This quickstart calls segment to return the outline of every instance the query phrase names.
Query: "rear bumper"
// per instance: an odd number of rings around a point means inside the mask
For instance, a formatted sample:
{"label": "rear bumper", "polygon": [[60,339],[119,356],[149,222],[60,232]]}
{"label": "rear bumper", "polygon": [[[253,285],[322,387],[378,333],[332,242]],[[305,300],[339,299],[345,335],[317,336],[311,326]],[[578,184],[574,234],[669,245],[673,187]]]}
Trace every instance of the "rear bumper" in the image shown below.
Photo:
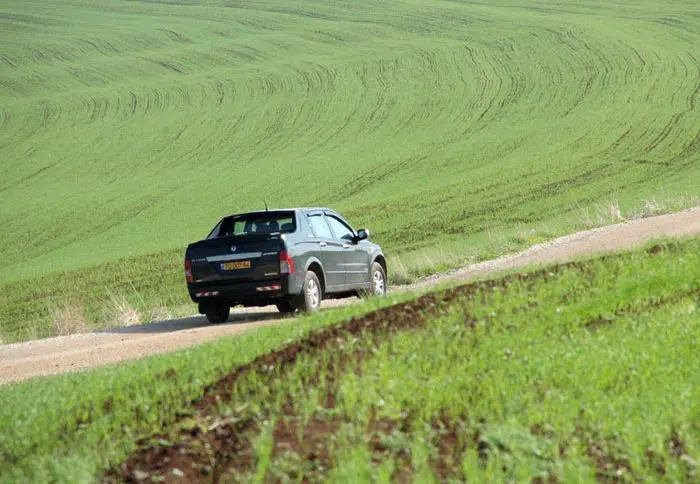
{"label": "rear bumper", "polygon": [[255,282],[220,284],[202,284],[192,283],[188,284],[188,291],[193,302],[201,304],[226,304],[230,306],[240,305],[261,306],[273,304],[294,294],[290,291],[289,278],[285,277],[278,280],[271,280]]}

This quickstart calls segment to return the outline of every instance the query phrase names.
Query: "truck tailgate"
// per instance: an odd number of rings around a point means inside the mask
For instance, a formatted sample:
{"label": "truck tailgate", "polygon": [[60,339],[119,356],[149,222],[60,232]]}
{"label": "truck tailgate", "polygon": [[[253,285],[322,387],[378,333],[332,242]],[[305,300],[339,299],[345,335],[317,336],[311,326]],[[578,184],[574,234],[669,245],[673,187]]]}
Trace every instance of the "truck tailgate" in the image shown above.
{"label": "truck tailgate", "polygon": [[190,245],[187,250],[186,257],[191,263],[192,275],[196,283],[236,283],[253,282],[279,279],[280,264],[279,255],[284,246],[279,232],[272,234],[257,234],[235,235],[206,240]]}

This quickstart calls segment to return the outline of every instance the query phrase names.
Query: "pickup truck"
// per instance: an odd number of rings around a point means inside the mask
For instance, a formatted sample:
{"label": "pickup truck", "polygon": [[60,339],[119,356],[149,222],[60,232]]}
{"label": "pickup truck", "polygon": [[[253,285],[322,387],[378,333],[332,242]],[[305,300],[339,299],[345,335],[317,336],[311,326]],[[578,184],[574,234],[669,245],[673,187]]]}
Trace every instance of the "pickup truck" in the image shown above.
{"label": "pickup truck", "polygon": [[221,219],[206,238],[187,247],[184,264],[185,276],[190,297],[211,323],[222,323],[229,319],[231,306],[241,305],[245,307],[275,305],[281,313],[317,310],[324,298],[346,297],[365,294],[384,295],[387,287],[387,268],[385,256],[379,246],[368,241],[369,231],[364,229],[356,231],[337,213],[327,208],[294,208],[229,215]]}

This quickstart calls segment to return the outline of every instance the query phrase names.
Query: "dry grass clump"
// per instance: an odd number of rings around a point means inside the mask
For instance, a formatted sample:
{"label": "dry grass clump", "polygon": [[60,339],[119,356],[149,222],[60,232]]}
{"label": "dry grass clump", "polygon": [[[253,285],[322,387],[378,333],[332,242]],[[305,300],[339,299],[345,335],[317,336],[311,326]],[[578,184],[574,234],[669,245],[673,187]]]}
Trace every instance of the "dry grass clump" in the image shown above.
{"label": "dry grass clump", "polygon": [[581,215],[581,222],[579,225],[583,228],[591,228],[618,223],[623,221],[627,218],[622,213],[618,200],[614,200],[607,203],[599,204],[592,208],[592,209],[588,207],[580,209]]}
{"label": "dry grass clump", "polygon": [[691,207],[700,205],[700,197],[689,195],[660,198],[653,198],[645,200],[642,207],[631,211],[629,217],[634,219],[650,217],[677,212]]}
{"label": "dry grass clump", "polygon": [[398,257],[393,257],[390,262],[391,271],[388,277],[391,284],[408,284],[412,282],[414,278],[410,275],[409,271],[403,261]]}
{"label": "dry grass clump", "polygon": [[116,294],[109,292],[109,299],[104,311],[104,319],[110,327],[123,327],[141,324],[142,320],[140,311],[129,302],[123,294]]}
{"label": "dry grass clump", "polygon": [[74,334],[82,333],[86,331],[88,327],[83,305],[78,301],[69,301],[58,305],[49,307],[49,311],[52,322],[54,335],[59,336],[64,336]]}
{"label": "dry grass clump", "polygon": [[167,306],[163,304],[159,304],[149,310],[149,314],[148,321],[162,321],[166,320],[173,319],[174,315],[172,311]]}
{"label": "dry grass clump", "polygon": [[599,204],[591,208],[584,208],[580,210],[581,214],[581,222],[579,225],[585,228],[592,228],[627,221],[651,217],[678,212],[696,206],[700,206],[700,197],[692,195],[682,195],[680,196],[670,196],[646,199],[640,207],[634,208],[623,213],[617,200]]}
{"label": "dry grass clump", "polygon": [[121,326],[130,326],[140,324],[141,320],[140,314],[137,308],[129,307],[123,310],[119,315],[118,319]]}
{"label": "dry grass clump", "polygon": [[621,221],[625,219],[622,215],[619,204],[619,201],[615,201],[608,204],[606,208],[608,212],[609,220],[612,222],[617,222]]}

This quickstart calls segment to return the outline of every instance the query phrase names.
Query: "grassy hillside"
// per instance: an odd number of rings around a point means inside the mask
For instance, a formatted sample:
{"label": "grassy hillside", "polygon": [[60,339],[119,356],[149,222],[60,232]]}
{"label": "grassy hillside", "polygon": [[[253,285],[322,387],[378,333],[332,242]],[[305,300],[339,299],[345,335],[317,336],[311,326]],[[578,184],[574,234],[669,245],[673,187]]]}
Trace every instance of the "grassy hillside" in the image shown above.
{"label": "grassy hillside", "polygon": [[[533,0],[474,2],[444,1],[225,1],[0,1],[0,275],[5,297],[0,313],[9,339],[16,339],[17,327],[27,314],[47,314],[46,292],[62,291],[56,297],[67,300],[86,292],[84,272],[58,273],[89,268],[90,278],[113,288],[126,284],[125,277],[105,278],[109,263],[134,255],[135,287],[156,268],[170,275],[179,264],[183,245],[202,236],[222,214],[261,207],[263,199],[276,206],[323,204],[344,212],[356,226],[369,226],[392,255],[439,244],[453,263],[455,252],[474,256],[503,248],[494,239],[523,243],[522,233],[545,237],[582,225],[585,209],[619,201],[623,212],[638,208],[651,197],[697,196],[700,173],[700,9],[695,2],[565,0],[557,3]],[[169,298],[185,301],[179,276],[163,278]],[[16,310],[27,287],[35,289],[34,308]],[[70,279],[69,288],[51,286],[61,277]]]}
{"label": "grassy hillside", "polygon": [[135,478],[207,480],[238,482],[265,477],[269,480],[397,481],[503,482],[583,482],[619,480],[635,482],[695,482],[700,464],[700,368],[696,352],[700,331],[700,238],[640,250],[457,287],[391,305],[387,298],[331,312],[167,355],[79,374],[19,383],[0,389],[0,481],[85,481],[104,472],[113,480]]}

